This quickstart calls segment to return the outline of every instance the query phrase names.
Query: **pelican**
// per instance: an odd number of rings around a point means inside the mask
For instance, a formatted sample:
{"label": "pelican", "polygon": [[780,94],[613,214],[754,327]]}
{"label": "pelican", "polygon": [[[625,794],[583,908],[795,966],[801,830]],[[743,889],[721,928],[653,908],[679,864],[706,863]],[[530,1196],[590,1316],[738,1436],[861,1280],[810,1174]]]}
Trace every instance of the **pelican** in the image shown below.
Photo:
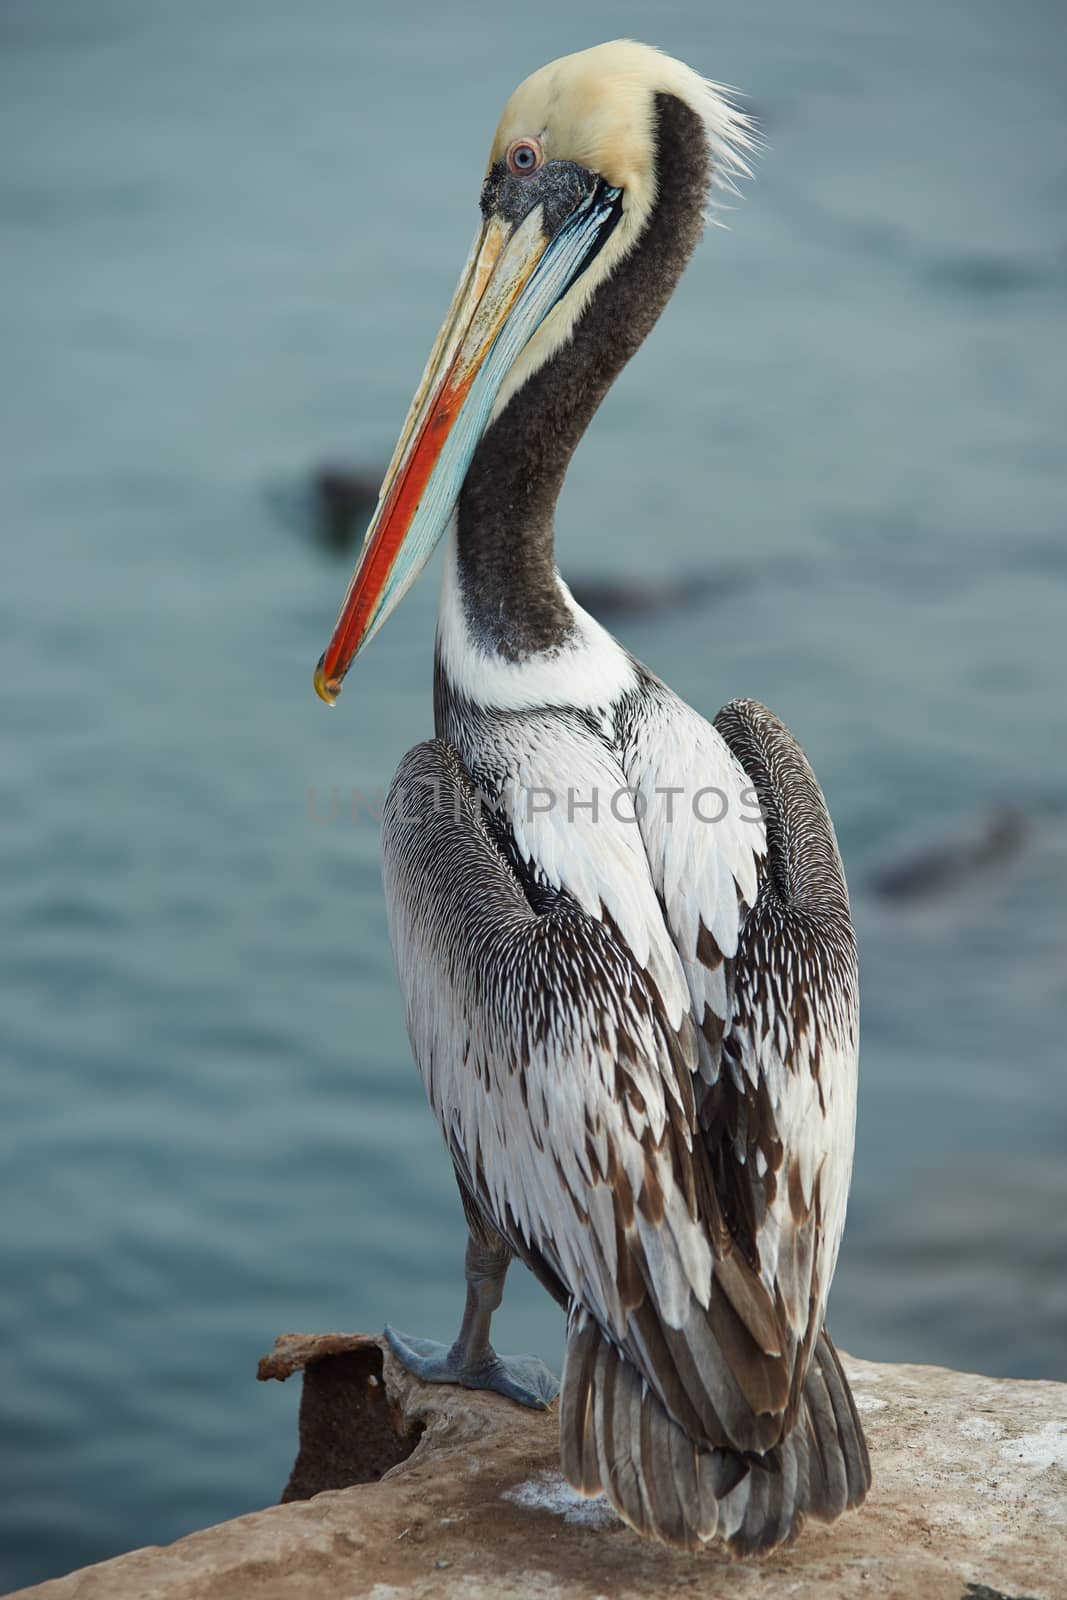
{"label": "pelican", "polygon": [[[555,61],[527,78],[504,107],[481,190],[481,227],[390,463],[349,590],[314,681],[331,705],[354,658],[382,626],[447,533],[435,661],[435,736],[403,757],[383,810],[383,872],[390,930],[414,1054],[454,1165],[468,1227],[465,1312],[451,1346],[386,1329],[395,1356],[422,1379],[493,1389],[534,1408],[559,1398],[562,1472],[582,1494],[604,1493],[621,1517],[644,1536],[690,1550],[716,1540],[741,1555],[790,1541],[807,1515],[829,1520],[864,1500],[870,1475],[862,1426],[823,1318],[845,1218],[853,1152],[858,1045],[857,964],[847,890],[832,823],[810,765],[786,726],[756,701],[735,700],[706,722],[575,603],[553,562],[553,512],[570,458],[607,389],[658,319],[701,235],[712,186],[744,173],[756,135],[722,90],[653,48],[620,40]],[[562,1384],[535,1358],[498,1356],[488,1337],[510,1261],[519,1256],[568,1313]]]}

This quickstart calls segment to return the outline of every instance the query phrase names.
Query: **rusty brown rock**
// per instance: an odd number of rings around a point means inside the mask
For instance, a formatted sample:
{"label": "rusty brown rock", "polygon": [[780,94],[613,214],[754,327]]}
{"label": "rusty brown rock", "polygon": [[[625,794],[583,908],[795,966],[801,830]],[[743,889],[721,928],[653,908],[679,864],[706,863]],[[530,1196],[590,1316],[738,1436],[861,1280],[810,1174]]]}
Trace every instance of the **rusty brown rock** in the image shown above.
{"label": "rusty brown rock", "polygon": [[[529,1413],[493,1395],[420,1384],[402,1371],[378,1340],[359,1335],[286,1336],[261,1365],[261,1376],[281,1378],[304,1371],[300,1455],[286,1495],[315,1493],[190,1536],[168,1547],[146,1549],[21,1592],[19,1600],[384,1600],[582,1600],[695,1595],[743,1600],[789,1594],[794,1600],[1020,1600],[1053,1600],[1067,1589],[1067,1385],[989,1379],[927,1367],[878,1365],[844,1358],[869,1435],[875,1482],[867,1506],[831,1527],[810,1524],[793,1547],[756,1563],[735,1563],[713,1548],[698,1557],[680,1557],[640,1541],[598,1501],[581,1501],[559,1480],[555,1415]],[[314,1489],[350,1475],[360,1479],[354,1487]]]}
{"label": "rusty brown rock", "polygon": [[280,1501],[308,1500],[318,1493],[381,1480],[385,1473],[411,1455],[425,1430],[421,1419],[408,1420],[385,1387],[383,1350],[376,1338],[336,1335],[286,1335],[279,1338],[272,1353],[259,1361],[258,1379],[283,1381],[300,1370],[304,1373],[299,1420],[299,1444],[296,1462]]}

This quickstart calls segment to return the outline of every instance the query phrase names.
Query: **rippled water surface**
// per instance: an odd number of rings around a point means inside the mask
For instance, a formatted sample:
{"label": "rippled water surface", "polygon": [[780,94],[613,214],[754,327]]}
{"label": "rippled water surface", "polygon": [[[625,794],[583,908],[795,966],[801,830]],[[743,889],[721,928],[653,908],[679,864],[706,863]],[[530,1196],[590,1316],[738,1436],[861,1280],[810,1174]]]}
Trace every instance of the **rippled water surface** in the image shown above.
{"label": "rippled water surface", "polygon": [[[401,1326],[450,1335],[460,1307],[463,1227],[449,1167],[409,1056],[385,932],[375,825],[344,798],[386,784],[403,750],[428,732],[435,580],[427,578],[365,657],[335,715],[314,700],[309,679],[348,574],[280,513],[321,459],[385,460],[471,237],[484,152],[503,98],[541,60],[620,32],[646,37],[750,92],[771,146],[726,231],[713,231],[657,333],[610,398],[575,463],[560,516],[560,562],[571,577],[710,573],[706,602],[618,627],[626,643],[704,711],[743,691],[772,704],[804,741],[827,790],[853,887],[865,975],[863,1077],[853,1206],[831,1307],[837,1337],[857,1353],[1067,1379],[1064,1225],[1065,811],[1064,287],[1067,270],[1063,15],[1058,4],[926,3],[566,4],[371,7],[342,3],[9,0],[0,11],[0,425],[2,829],[0,1573],[5,1588],[256,1507],[277,1497],[294,1447],[296,1392],[254,1385],[255,1360],[280,1330]],[[1012,856],[925,900],[881,900],[869,886],[884,865],[969,833],[1005,805],[1026,819]],[[557,1309],[517,1270],[500,1317],[500,1345],[562,1353]]]}

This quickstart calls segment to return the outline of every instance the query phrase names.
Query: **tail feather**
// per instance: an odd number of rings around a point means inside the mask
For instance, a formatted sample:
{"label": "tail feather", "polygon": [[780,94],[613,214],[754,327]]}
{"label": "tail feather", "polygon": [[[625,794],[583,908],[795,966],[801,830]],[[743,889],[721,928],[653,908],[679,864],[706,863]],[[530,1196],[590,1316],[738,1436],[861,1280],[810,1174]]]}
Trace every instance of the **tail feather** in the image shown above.
{"label": "tail feather", "polygon": [[718,1521],[718,1502],[713,1495],[701,1494],[700,1457],[691,1440],[682,1429],[672,1424],[663,1412],[669,1443],[669,1470],[674,1478],[683,1515],[683,1526],[687,1536],[683,1541],[687,1548],[696,1548],[714,1536]]}
{"label": "tail feather", "polygon": [[816,1356],[810,1368],[804,1392],[804,1406],[811,1424],[812,1447],[817,1455],[820,1469],[818,1502],[828,1521],[843,1513],[847,1505],[847,1473],[844,1458],[837,1436],[837,1423],[822,1365]]}
{"label": "tail feather", "polygon": [[738,1555],[767,1551],[794,1538],[806,1515],[829,1521],[863,1501],[870,1483],[869,1459],[862,1429],[846,1379],[828,1333],[823,1329],[814,1351],[796,1423],[784,1440],[764,1454],[701,1446],[667,1411],[636,1368],[615,1348],[586,1313],[577,1307],[572,1313],[561,1402],[561,1458],[564,1475],[575,1488],[588,1495],[604,1491],[618,1514],[639,1532],[675,1547],[693,1551],[717,1536]]}
{"label": "tail feather", "polygon": [[794,1539],[806,1515],[828,1522],[863,1503],[870,1485],[870,1463],[865,1439],[849,1386],[830,1336],[825,1328],[819,1336],[804,1386],[803,1401],[796,1425],[783,1442],[765,1457],[748,1457],[750,1477],[768,1482],[767,1504],[751,1496],[742,1509],[740,1502],[721,1507],[720,1531],[735,1554],[763,1552]]}
{"label": "tail feather", "polygon": [[568,1381],[562,1387],[560,1403],[561,1466],[565,1477],[574,1487],[587,1496],[599,1494],[603,1488],[597,1461],[594,1408],[594,1371],[597,1354],[602,1342],[593,1319],[583,1318],[580,1325],[572,1320],[567,1352]]}
{"label": "tail feather", "polygon": [[846,1509],[851,1509],[862,1503],[870,1486],[871,1478],[870,1460],[865,1437],[852,1392],[835,1347],[825,1328],[815,1353],[831,1401],[846,1472]]}

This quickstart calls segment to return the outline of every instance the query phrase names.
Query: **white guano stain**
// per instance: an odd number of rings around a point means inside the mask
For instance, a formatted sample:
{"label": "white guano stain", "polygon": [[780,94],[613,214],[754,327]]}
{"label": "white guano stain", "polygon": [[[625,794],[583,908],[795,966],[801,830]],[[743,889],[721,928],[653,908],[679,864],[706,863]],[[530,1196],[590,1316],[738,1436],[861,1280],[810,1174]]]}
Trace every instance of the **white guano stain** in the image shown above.
{"label": "white guano stain", "polygon": [[988,1441],[999,1440],[1003,1435],[1003,1428],[1001,1424],[991,1419],[980,1417],[972,1417],[958,1423],[958,1430],[967,1439]]}
{"label": "white guano stain", "polygon": [[611,1525],[619,1520],[603,1496],[588,1498],[575,1491],[558,1473],[550,1473],[536,1479],[529,1480],[503,1492],[502,1498],[530,1509],[545,1511],[561,1517],[568,1523],[599,1527]]}
{"label": "white guano stain", "polygon": [[1003,1440],[999,1446],[999,1455],[1006,1462],[1042,1470],[1052,1467],[1067,1469],[1067,1422],[1045,1422],[1038,1431]]}

